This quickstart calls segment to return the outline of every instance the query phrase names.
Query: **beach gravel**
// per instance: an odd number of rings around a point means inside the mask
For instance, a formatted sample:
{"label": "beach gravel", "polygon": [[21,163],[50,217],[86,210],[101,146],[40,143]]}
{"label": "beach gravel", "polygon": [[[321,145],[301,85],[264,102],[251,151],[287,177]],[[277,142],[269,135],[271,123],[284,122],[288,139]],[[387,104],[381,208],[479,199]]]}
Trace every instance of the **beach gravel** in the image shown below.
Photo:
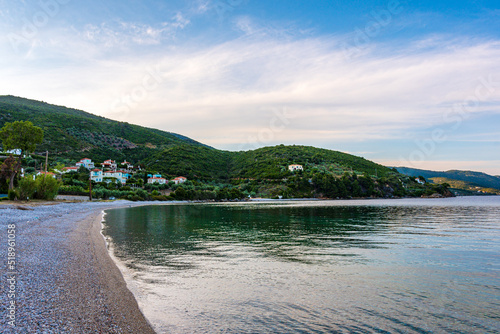
{"label": "beach gravel", "polygon": [[[104,239],[100,233],[102,211],[108,208],[137,205],[126,201],[110,202],[63,203],[50,205],[28,206],[0,205],[0,264],[2,280],[0,286],[0,333],[155,333],[140,311],[136,301],[127,286],[119,270],[108,254]],[[8,225],[15,225],[15,243],[16,267],[13,273],[8,266]],[[9,324],[11,312],[8,308],[12,300],[15,300],[15,328]],[[9,280],[12,276],[16,278],[13,286]],[[14,289],[16,297],[11,297]]]}

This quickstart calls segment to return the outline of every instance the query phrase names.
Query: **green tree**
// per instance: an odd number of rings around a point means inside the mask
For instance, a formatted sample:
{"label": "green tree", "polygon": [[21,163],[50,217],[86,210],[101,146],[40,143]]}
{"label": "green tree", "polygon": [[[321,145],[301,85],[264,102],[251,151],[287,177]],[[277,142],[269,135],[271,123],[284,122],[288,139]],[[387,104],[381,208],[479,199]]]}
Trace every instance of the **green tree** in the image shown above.
{"label": "green tree", "polygon": [[5,124],[0,131],[0,138],[2,141],[4,150],[9,150],[16,149],[20,150],[20,153],[9,177],[9,190],[14,188],[14,180],[21,167],[21,163],[23,155],[34,151],[37,144],[41,143],[43,139],[43,131],[41,128],[34,126],[30,121],[16,121],[12,123],[5,123]]}

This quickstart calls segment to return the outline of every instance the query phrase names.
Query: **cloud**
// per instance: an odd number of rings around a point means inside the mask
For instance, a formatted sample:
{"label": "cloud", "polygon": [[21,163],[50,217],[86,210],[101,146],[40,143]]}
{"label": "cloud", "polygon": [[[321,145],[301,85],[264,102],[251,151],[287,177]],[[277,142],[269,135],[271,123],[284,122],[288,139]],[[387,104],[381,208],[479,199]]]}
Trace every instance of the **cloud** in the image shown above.
{"label": "cloud", "polygon": [[177,13],[170,21],[163,22],[155,26],[145,24],[119,21],[110,23],[106,22],[99,25],[90,24],[86,25],[82,33],[81,33],[84,40],[101,45],[107,48],[111,47],[120,46],[147,45],[159,45],[167,39],[172,39],[178,30],[183,29],[191,22],[180,13]]}

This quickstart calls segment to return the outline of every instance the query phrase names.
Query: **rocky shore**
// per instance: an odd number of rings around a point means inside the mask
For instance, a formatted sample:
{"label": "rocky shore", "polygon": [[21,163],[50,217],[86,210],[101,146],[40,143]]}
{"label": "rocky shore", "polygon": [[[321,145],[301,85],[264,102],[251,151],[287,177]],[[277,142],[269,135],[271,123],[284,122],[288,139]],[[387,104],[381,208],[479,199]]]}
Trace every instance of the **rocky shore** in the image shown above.
{"label": "rocky shore", "polygon": [[[0,262],[2,282],[0,286],[0,333],[155,333],[140,311],[135,298],[129,290],[119,270],[108,254],[105,242],[100,232],[102,211],[109,208],[148,204],[123,201],[114,202],[70,203],[35,206],[0,205]],[[8,262],[13,250],[15,254],[15,266]],[[9,245],[16,245],[9,250]]]}

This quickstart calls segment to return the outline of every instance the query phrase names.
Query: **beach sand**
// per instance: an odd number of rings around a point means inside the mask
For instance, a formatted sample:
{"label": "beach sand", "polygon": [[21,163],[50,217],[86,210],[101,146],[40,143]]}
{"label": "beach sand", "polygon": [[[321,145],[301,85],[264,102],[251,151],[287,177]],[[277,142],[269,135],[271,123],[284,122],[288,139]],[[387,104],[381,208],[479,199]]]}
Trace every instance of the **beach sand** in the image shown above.
{"label": "beach sand", "polygon": [[[31,207],[32,210],[20,210],[10,206],[0,208],[0,224],[6,235],[7,224],[16,224],[16,255],[17,259],[16,290],[16,326],[12,327],[7,322],[7,292],[4,283],[0,291],[0,333],[11,333],[155,333],[141,312],[133,295],[128,289],[121,273],[109,255],[105,241],[101,233],[102,210],[136,204],[120,201],[112,203],[78,203]],[[5,245],[0,246],[1,267],[7,269]],[[3,273],[1,278],[5,281],[7,273]],[[7,240],[2,234],[1,239]]]}

